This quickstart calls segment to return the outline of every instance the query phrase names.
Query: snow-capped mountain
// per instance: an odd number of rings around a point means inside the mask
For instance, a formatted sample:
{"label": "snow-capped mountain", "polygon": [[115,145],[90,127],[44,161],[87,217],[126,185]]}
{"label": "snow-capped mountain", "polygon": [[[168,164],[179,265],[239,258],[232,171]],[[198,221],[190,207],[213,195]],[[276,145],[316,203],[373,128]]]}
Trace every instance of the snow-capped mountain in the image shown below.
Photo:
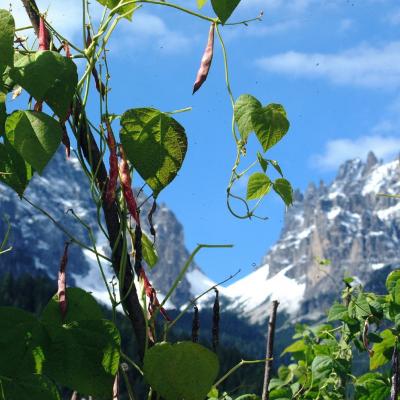
{"label": "snow-capped mountain", "polygon": [[[263,322],[268,315],[270,300],[280,300],[280,310],[284,310],[296,318],[318,319],[341,292],[343,276],[355,276],[360,282],[379,290],[378,282],[384,282],[384,276],[390,269],[400,265],[400,200],[381,196],[380,193],[393,194],[400,193],[400,169],[398,160],[382,165],[371,152],[365,163],[358,159],[348,161],[341,166],[335,179],[331,184],[310,184],[304,194],[296,190],[294,204],[287,211],[280,239],[268,252],[257,270],[220,291],[229,309],[249,318],[251,322]],[[77,222],[70,209],[92,229],[97,251],[105,255],[109,254],[108,242],[97,226],[97,212],[90,194],[87,178],[75,158],[66,160],[63,150],[59,150],[41,177],[36,175],[25,193],[27,199],[44,210],[48,216],[21,199],[4,185],[0,185],[0,240],[4,237],[7,226],[6,219],[10,220],[12,227],[9,243],[14,249],[0,257],[0,274],[7,271],[17,274],[28,272],[32,274],[46,273],[55,280],[66,235],[62,229],[72,233],[86,246],[93,247],[87,229]],[[184,229],[174,215],[165,205],[160,204],[154,216],[157,238],[156,245],[160,261],[149,274],[155,288],[160,290],[160,298],[171,285],[189,256],[184,243]],[[90,291],[101,300],[107,302],[107,294],[94,253],[87,249],[74,245],[70,248],[69,281]],[[214,284],[194,262],[171,300],[169,306],[180,307],[190,299],[210,288]],[[113,275],[107,262],[103,262],[103,267],[109,280]],[[145,204],[141,215],[146,216],[151,204]],[[49,220],[49,214],[56,223]]]}
{"label": "snow-capped mountain", "polygon": [[[4,238],[7,227],[7,218],[11,224],[9,243],[13,250],[0,256],[0,274],[8,272],[18,275],[24,273],[36,274],[45,273],[55,280],[66,236],[63,229],[71,233],[84,245],[93,248],[88,230],[77,221],[70,209],[91,229],[96,242],[96,249],[100,254],[109,255],[108,241],[97,227],[97,211],[90,194],[88,180],[76,158],[66,159],[63,149],[59,149],[42,176],[36,175],[28,186],[25,196],[30,202],[39,207],[49,215],[46,215],[26,201],[21,199],[7,186],[0,184],[0,241]],[[160,263],[149,274],[155,288],[169,289],[190,254],[185,246],[183,228],[172,212],[164,205],[160,203],[153,218],[157,232],[156,245]],[[101,277],[95,254],[88,249],[83,249],[76,245],[72,245],[69,252],[68,275],[70,284],[74,283],[90,291],[101,300],[108,302],[107,292]],[[187,276],[181,283],[169,304],[178,306],[185,303],[193,296],[206,289],[205,287],[210,281],[194,263],[190,268]],[[108,279],[113,278],[111,269],[107,261],[102,263]],[[145,204],[142,210],[142,215],[148,215],[151,204]],[[55,223],[50,220],[49,216],[53,218]]]}
{"label": "snow-capped mountain", "polygon": [[[393,194],[400,193],[400,166],[398,160],[384,164],[379,163],[374,154],[370,153],[365,163],[358,159],[345,162],[340,168],[335,179],[329,186],[321,182],[318,186],[310,184],[304,194],[296,190],[294,205],[288,209],[280,239],[268,252],[257,270],[228,287],[224,292],[231,300],[231,308],[240,310],[252,320],[259,322],[266,318],[269,309],[268,304],[272,299],[279,299],[282,308],[293,316],[316,319],[325,314],[325,310],[341,292],[343,276],[353,276],[366,285],[373,284],[378,275],[400,265],[400,201],[394,198],[384,197],[379,194]],[[379,279],[384,282],[383,275]]]}

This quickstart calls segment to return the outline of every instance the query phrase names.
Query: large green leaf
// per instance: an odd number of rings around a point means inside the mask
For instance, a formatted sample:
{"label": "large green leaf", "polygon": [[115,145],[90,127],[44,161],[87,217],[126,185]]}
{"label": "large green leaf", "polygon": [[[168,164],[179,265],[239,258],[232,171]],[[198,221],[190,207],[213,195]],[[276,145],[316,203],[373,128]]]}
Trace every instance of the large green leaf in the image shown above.
{"label": "large green leaf", "polygon": [[273,147],[276,143],[280,141],[287,132],[289,128],[289,121],[287,120],[286,113],[282,105],[276,104],[271,104],[252,113],[252,121],[254,130],[263,148],[264,152]]}
{"label": "large green leaf", "polygon": [[[120,14],[124,14],[124,17],[128,19],[129,20],[131,20],[134,9],[138,6],[134,3],[129,5],[120,7],[117,13]],[[97,0],[101,5],[105,6],[110,9],[114,8],[119,4],[120,0]],[[130,1],[128,0],[124,0],[123,3]]]}
{"label": "large green leaf", "polygon": [[243,140],[246,142],[249,135],[252,131],[254,131],[252,119],[252,113],[262,108],[262,104],[254,97],[250,95],[246,94],[240,96],[236,101],[234,107],[234,112],[235,120],[238,126],[239,132]]}
{"label": "large green leaf", "polygon": [[396,338],[390,330],[386,329],[386,330],[382,331],[380,335],[383,340],[378,343],[374,343],[372,348],[373,354],[370,360],[370,369],[373,370],[389,362],[392,356],[393,350],[396,340]]}
{"label": "large green leaf", "polygon": [[[248,95],[241,95],[235,103],[234,112],[235,120],[238,126],[239,132],[245,143],[250,133],[254,131],[263,148],[264,152],[273,147],[276,143],[280,141],[287,132],[289,128],[289,123],[283,106],[276,104],[270,104],[263,108],[261,104],[255,97]],[[279,165],[271,160],[271,162],[281,175]]]}
{"label": "large green leaf", "polygon": [[103,313],[99,305],[92,295],[80,288],[67,288],[66,292],[67,300],[67,312],[63,320],[61,316],[60,307],[57,294],[51,299],[42,312],[41,319],[44,323],[51,324],[57,324],[70,323],[74,321],[104,319]]}
{"label": "large green leaf", "polygon": [[41,373],[45,356],[46,349],[49,343],[49,339],[38,320],[34,315],[17,308],[7,307],[0,307],[0,376],[11,377],[22,377],[36,373]]}
{"label": "large green leaf", "polygon": [[301,339],[296,341],[287,347],[286,347],[282,353],[282,355],[283,355],[287,353],[291,353],[302,352],[306,350],[307,349],[307,345],[305,343],[303,339]]}
{"label": "large green leaf", "polygon": [[290,206],[293,202],[293,190],[291,185],[290,182],[283,178],[279,178],[274,181],[273,186],[274,191],[280,196],[287,206]]}
{"label": "large green leaf", "polygon": [[348,309],[342,304],[336,302],[330,307],[328,315],[328,319],[329,323],[331,321],[342,320],[348,319],[349,315],[348,314]]}
{"label": "large green leaf", "polygon": [[386,286],[388,293],[392,295],[393,299],[394,299],[395,295],[396,287],[397,282],[400,281],[400,270],[395,270],[391,272],[390,273],[387,277],[386,282]]}
{"label": "large green leaf", "polygon": [[111,398],[114,379],[118,369],[120,354],[120,338],[118,330],[112,322],[105,320],[85,320],[61,326],[55,325],[45,325],[51,339],[51,346],[45,360],[43,372],[58,383],[75,390],[82,394],[91,395],[97,398]]}
{"label": "large green leaf", "polygon": [[240,2],[240,0],[211,0],[212,6],[214,10],[214,11],[219,18],[222,23],[223,24],[227,23],[226,22],[232,14],[233,12]]}
{"label": "large green leaf", "polygon": [[314,359],[311,366],[312,376],[314,381],[318,381],[322,379],[324,379],[328,377],[332,371],[334,367],[334,363],[333,359],[329,356],[325,355],[317,355]]}
{"label": "large green leaf", "polygon": [[41,174],[61,143],[62,133],[61,126],[56,120],[41,112],[27,111],[17,111],[10,115],[6,121],[6,136],[11,145],[15,148],[25,161],[29,163],[36,170]]}
{"label": "large green leaf", "polygon": [[159,395],[167,400],[203,400],[211,388],[213,383],[217,376],[219,368],[218,358],[213,352],[198,344],[190,342],[181,342],[173,345],[165,342],[157,344],[147,351],[144,360],[144,375],[146,380]]}
{"label": "large green leaf", "polygon": [[5,140],[5,144],[0,144],[0,181],[11,187],[21,197],[33,175],[32,167],[26,163],[16,150]]}
{"label": "large green leaf", "polygon": [[262,197],[270,191],[271,185],[272,183],[268,176],[263,173],[255,173],[250,176],[247,187],[247,193],[246,197],[248,201],[249,200],[256,199]]}
{"label": "large green leaf", "polygon": [[22,379],[0,379],[0,400],[60,400],[61,398],[54,383],[44,376],[36,374],[31,374],[33,375],[23,377]]}
{"label": "large green leaf", "polygon": [[14,40],[15,24],[13,16],[6,10],[0,8],[0,74],[2,74],[6,66],[12,66],[14,61],[14,48],[13,50]]}
{"label": "large green leaf", "polygon": [[355,400],[378,400],[387,399],[390,394],[390,380],[384,377],[379,373],[367,373],[358,378],[355,383],[356,393]]}
{"label": "large green leaf", "polygon": [[21,86],[38,101],[45,101],[60,118],[62,121],[66,118],[75,92],[78,80],[76,64],[69,58],[63,56],[56,52],[48,51],[43,51],[21,57],[16,61],[14,67],[10,72],[10,76],[13,81]]}
{"label": "large green leaf", "polygon": [[121,127],[120,135],[122,144],[129,160],[133,165],[141,176],[149,185],[153,190],[155,196],[174,179],[182,165],[187,149],[187,140],[184,128],[174,119],[158,110],[150,108],[130,109],[121,116]]}

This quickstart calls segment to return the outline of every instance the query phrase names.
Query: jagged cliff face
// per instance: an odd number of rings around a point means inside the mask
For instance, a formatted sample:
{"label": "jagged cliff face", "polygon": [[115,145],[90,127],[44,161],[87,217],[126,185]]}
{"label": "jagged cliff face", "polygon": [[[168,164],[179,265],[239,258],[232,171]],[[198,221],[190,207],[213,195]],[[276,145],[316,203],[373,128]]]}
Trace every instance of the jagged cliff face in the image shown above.
{"label": "jagged cliff face", "polygon": [[[371,152],[365,164],[358,159],[347,162],[341,166],[336,178],[330,185],[326,186],[321,182],[318,187],[313,184],[309,185],[305,193],[296,192],[294,205],[288,209],[280,239],[270,250],[264,258],[260,269],[228,288],[227,292],[235,301],[235,307],[242,305],[244,311],[254,320],[261,320],[265,314],[265,305],[273,296],[281,301],[282,307],[294,315],[318,318],[340,292],[342,286],[341,281],[344,276],[356,276],[362,283],[369,284],[383,267],[400,265],[400,202],[393,198],[379,196],[378,193],[400,193],[400,169],[398,160],[382,165]],[[255,290],[262,293],[249,299],[245,289],[252,286],[252,281],[257,285]],[[321,265],[324,259],[330,259],[331,265]]]}
{"label": "jagged cliff face", "polygon": [[[0,273],[11,272],[17,275],[23,273],[37,274],[44,273],[55,279],[59,266],[59,262],[67,236],[46,216],[16,195],[10,188],[0,184],[0,241],[4,237],[7,226],[5,219],[9,219],[12,227],[9,242],[13,249],[0,257]],[[93,231],[99,252],[109,256],[109,247],[106,239],[97,228],[97,215],[96,208],[90,194],[88,180],[75,157],[67,160],[62,149],[55,155],[42,176],[35,175],[25,194],[26,198],[43,209],[53,217],[59,226],[70,232],[83,243],[92,247],[87,230],[77,222],[73,215],[68,210],[72,209]],[[156,211],[153,218],[157,232],[156,245],[160,261],[150,274],[155,287],[165,294],[189,256],[188,251],[185,246],[183,228],[174,215],[165,205],[160,205]],[[70,284],[75,284],[93,292],[99,298],[107,302],[107,294],[100,276],[98,265],[94,254],[73,244],[70,248],[68,269]],[[172,299],[172,303],[178,306],[186,302],[195,294],[199,283],[201,289],[209,282],[197,266],[193,264],[187,277],[182,282]],[[147,221],[146,216],[152,204],[146,204],[142,211],[143,219]],[[106,261],[103,265],[109,279],[113,276],[110,267]]]}

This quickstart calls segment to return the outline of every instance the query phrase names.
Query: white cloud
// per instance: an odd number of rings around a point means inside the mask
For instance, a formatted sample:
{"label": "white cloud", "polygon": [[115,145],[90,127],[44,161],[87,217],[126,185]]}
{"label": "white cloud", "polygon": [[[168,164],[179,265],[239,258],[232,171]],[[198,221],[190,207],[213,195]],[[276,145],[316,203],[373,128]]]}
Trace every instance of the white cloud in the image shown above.
{"label": "white cloud", "polygon": [[193,39],[186,33],[176,31],[167,26],[165,22],[160,17],[140,10],[136,13],[132,22],[127,21],[123,21],[121,25],[121,31],[113,44],[114,46],[123,47],[129,46],[142,47],[148,49],[150,44],[153,48],[157,48],[170,53],[178,52],[188,49]]}
{"label": "white cloud", "polygon": [[365,159],[369,151],[373,150],[376,156],[385,160],[393,158],[399,153],[400,147],[400,138],[397,136],[372,135],[368,136],[364,136],[354,139],[337,139],[329,141],[325,146],[324,152],[320,155],[311,156],[311,164],[326,171],[331,170],[335,170],[346,160],[357,158]]}
{"label": "white cloud", "polygon": [[288,75],[292,77],[303,77],[312,79],[319,78],[324,78],[336,84],[374,88],[397,88],[400,84],[400,42],[395,41],[380,47],[375,47],[364,44],[339,53],[304,53],[291,51],[262,58],[257,61],[257,65],[264,70],[270,72],[274,72]]}

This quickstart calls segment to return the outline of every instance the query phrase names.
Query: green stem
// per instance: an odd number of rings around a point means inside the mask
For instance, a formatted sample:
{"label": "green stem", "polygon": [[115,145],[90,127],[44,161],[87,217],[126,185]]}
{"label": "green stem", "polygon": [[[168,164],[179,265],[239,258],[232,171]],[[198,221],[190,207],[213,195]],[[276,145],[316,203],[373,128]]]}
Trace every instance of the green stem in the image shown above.
{"label": "green stem", "polygon": [[139,366],[128,356],[121,351],[121,357],[137,370],[142,376],[144,375],[143,372]]}
{"label": "green stem", "polygon": [[262,359],[260,360],[242,360],[236,365],[232,368],[216,382],[213,386],[216,387],[218,386],[228,378],[235,372],[240,368],[245,365],[255,364],[264,363],[271,359]]}
{"label": "green stem", "polygon": [[[175,290],[181,282],[183,278],[191,264],[195,256],[201,249],[206,248],[231,248],[234,246],[229,244],[227,245],[217,245],[199,244],[196,248],[192,253],[182,269],[179,274],[175,281],[157,310],[157,311],[164,306],[170,297],[171,297]],[[153,315],[154,320],[155,319],[156,311]]]}

